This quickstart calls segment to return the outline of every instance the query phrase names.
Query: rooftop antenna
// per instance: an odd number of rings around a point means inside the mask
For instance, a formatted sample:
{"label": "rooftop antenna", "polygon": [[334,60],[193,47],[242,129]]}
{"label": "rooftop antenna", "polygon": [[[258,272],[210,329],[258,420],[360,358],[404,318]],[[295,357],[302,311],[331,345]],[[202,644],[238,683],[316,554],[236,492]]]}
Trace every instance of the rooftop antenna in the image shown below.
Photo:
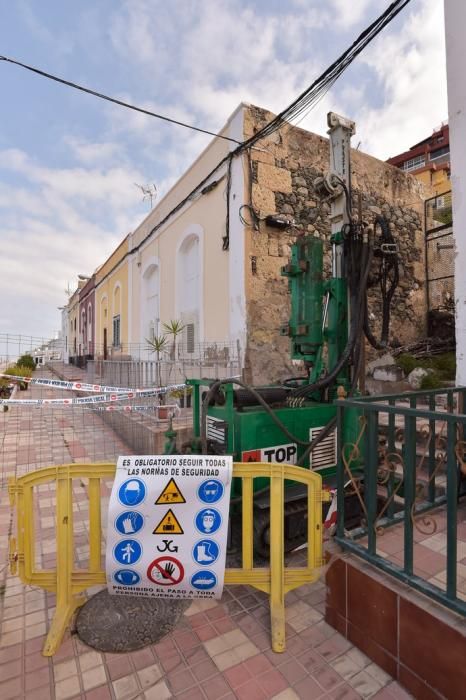
{"label": "rooftop antenna", "polygon": [[153,206],[153,200],[155,200],[157,196],[157,188],[155,184],[141,185],[134,183],[136,187],[140,189],[143,195],[143,201],[150,200],[150,210]]}

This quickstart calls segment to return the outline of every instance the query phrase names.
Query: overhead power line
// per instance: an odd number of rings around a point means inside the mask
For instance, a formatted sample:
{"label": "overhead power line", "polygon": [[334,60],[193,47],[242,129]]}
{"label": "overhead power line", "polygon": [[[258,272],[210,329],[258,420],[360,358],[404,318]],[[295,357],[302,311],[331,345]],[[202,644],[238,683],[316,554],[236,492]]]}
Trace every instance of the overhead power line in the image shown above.
{"label": "overhead power line", "polygon": [[399,13],[411,0],[395,0],[372,24],[368,26],[346,50],[303,92],[287,107],[265,126],[242,144],[239,148],[245,148],[250,147],[259,140],[270,135],[295,118],[306,115],[319,101],[354,60],[366,47]]}
{"label": "overhead power line", "polygon": [[[182,209],[184,205],[193,199],[219,170],[224,165],[231,162],[233,158],[248,150],[258,141],[270,135],[288,123],[290,119],[294,118],[311,109],[364,49],[398,14],[411,0],[395,0],[374,22],[362,32],[348,49],[333,63],[295,100],[264,127],[242,143],[224,136],[219,137],[239,144],[219,161],[211,171],[177,204],[153,227],[137,246],[127,253],[125,257],[141,248],[151,235],[161,228],[172,216]],[[155,116],[160,116],[99,94],[95,92],[60,79],[0,55],[0,60],[6,60],[53,79],[107,100],[113,101],[123,106]],[[209,132],[163,117],[167,120],[215,136],[219,135]],[[111,274],[113,267],[107,274]]]}
{"label": "overhead power line", "polygon": [[[202,190],[216,173],[227,163],[231,163],[232,159],[250,148],[259,140],[269,135],[288,123],[285,118],[293,108],[298,107],[300,100],[306,100],[308,109],[312,108],[312,91],[318,92],[314,97],[314,104],[323,93],[319,87],[324,83],[328,86],[327,77],[334,83],[346,68],[351,64],[354,59],[401,10],[407,5],[410,0],[396,0],[368,28],[364,30],[347,50],[305,91],[287,108],[262,129],[249,139],[241,143],[221,159],[205,177],[157,223],[151,228],[146,236],[127,255],[134,253],[142,247],[150,237],[166,223]],[[114,268],[106,274],[111,274]]]}
{"label": "overhead power line", "polygon": [[32,66],[30,66],[14,59],[1,55],[0,60],[16,65],[49,79],[77,90],[91,95],[137,112],[145,114],[182,127],[239,144],[240,142],[232,138],[194,126],[131,104],[96,91],[78,84],[59,77]]}

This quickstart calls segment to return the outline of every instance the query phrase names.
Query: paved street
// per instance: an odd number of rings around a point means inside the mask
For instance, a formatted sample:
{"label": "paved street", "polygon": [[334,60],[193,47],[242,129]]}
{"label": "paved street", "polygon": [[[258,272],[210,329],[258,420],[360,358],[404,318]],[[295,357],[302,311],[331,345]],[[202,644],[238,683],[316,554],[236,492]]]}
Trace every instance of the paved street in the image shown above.
{"label": "paved street", "polygon": [[[94,414],[82,414],[75,426],[72,419],[74,411],[22,407],[0,414],[1,439],[2,489],[0,506],[2,578],[4,582],[0,650],[0,699],[7,700],[18,698],[64,700],[73,698],[85,700],[127,700],[134,698],[153,700],[176,698],[180,700],[264,700],[268,699],[285,700],[323,698],[346,700],[371,697],[388,700],[410,697],[403,689],[323,620],[325,588],[323,581],[302,587],[287,595],[287,649],[282,655],[271,652],[268,596],[245,586],[231,586],[225,589],[222,600],[193,602],[174,631],[158,643],[136,652],[125,654],[100,653],[84,645],[72,630],[68,630],[57,654],[52,658],[43,658],[41,651],[55,604],[54,595],[24,584],[8,573],[6,566],[10,511],[6,491],[6,477],[43,466],[67,462],[113,460],[119,454],[128,453],[128,447]],[[47,568],[55,567],[55,491],[46,484],[38,488],[34,517],[38,535],[37,563]],[[76,567],[85,566],[88,558],[88,502],[85,482],[74,485],[74,513],[76,552]],[[30,386],[29,391],[16,394],[21,398],[45,397],[44,390]],[[80,370],[70,367],[67,374],[72,378],[83,378]],[[104,519],[109,493],[108,484],[102,495]],[[47,390],[47,397],[62,396],[58,392]]]}

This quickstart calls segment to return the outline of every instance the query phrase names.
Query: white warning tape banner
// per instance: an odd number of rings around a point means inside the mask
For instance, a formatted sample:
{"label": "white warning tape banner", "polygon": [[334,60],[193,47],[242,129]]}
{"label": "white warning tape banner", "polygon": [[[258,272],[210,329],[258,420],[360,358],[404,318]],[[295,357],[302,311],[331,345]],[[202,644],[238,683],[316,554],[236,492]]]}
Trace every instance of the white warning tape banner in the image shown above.
{"label": "white warning tape banner", "polygon": [[135,405],[137,406],[127,405],[123,406],[117,405],[90,407],[86,410],[99,411],[106,411],[137,412],[154,411],[159,412],[159,409],[165,410],[168,409],[169,413],[175,415],[179,415],[181,411],[179,406],[176,404],[165,404],[161,406],[157,404],[148,406],[144,405]]}
{"label": "white warning tape banner", "polygon": [[[137,389],[121,387],[115,387],[103,385],[71,381],[58,380],[54,379],[38,378],[26,377],[9,375],[0,373],[0,377],[8,378],[13,381],[20,381],[25,383],[43,386],[57,389],[101,393],[126,393],[130,392],[139,393],[143,389]],[[167,388],[172,389],[185,386],[184,384]]]}
{"label": "white warning tape banner", "polygon": [[109,403],[119,401],[124,401],[136,398],[152,397],[162,395],[177,390],[182,389],[187,385],[183,384],[178,384],[165,387],[161,387],[146,389],[141,389],[124,393],[108,393],[99,395],[69,399],[0,399],[0,405],[76,405],[100,403]]}

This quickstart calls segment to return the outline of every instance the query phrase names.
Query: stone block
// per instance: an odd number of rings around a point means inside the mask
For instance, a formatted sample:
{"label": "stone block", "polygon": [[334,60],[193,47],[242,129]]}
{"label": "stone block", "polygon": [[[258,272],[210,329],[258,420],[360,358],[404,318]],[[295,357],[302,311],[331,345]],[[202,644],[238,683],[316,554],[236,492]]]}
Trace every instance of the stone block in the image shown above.
{"label": "stone block", "polygon": [[264,163],[258,163],[258,177],[259,185],[275,192],[292,193],[292,188],[291,174],[288,169],[280,168]]}
{"label": "stone block", "polygon": [[384,355],[373,360],[367,364],[366,369],[367,373],[371,375],[373,374],[376,368],[391,366],[395,364],[393,356],[389,353],[385,353]]}
{"label": "stone block", "polygon": [[[270,214],[275,212],[275,200],[274,193],[272,190],[257,184],[253,184],[252,191],[253,207],[263,215]],[[259,167],[264,164],[260,163]]]}
{"label": "stone block", "polygon": [[252,159],[254,162],[258,162],[270,164],[275,165],[275,158],[274,154],[267,150],[256,147],[252,152]]}
{"label": "stone block", "polygon": [[403,372],[399,366],[395,365],[386,365],[388,366],[378,367],[374,370],[373,376],[375,380],[383,381],[396,382],[403,380]]}

